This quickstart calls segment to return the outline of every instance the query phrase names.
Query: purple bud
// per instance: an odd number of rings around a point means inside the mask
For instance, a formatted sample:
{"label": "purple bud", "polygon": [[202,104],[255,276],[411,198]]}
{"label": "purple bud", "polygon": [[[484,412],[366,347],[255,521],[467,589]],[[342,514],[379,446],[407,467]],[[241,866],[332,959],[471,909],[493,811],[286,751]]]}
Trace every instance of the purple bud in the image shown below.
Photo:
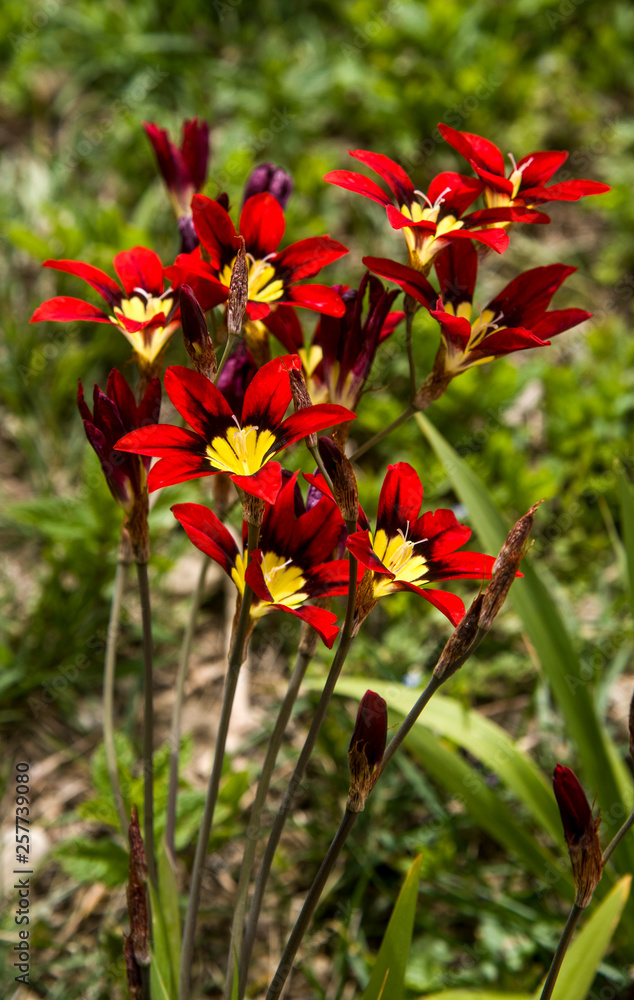
{"label": "purple bud", "polygon": [[278,202],[283,210],[285,208],[293,189],[293,181],[290,175],[282,168],[267,162],[255,167],[247,181],[244,193],[244,201],[256,194],[268,191]]}

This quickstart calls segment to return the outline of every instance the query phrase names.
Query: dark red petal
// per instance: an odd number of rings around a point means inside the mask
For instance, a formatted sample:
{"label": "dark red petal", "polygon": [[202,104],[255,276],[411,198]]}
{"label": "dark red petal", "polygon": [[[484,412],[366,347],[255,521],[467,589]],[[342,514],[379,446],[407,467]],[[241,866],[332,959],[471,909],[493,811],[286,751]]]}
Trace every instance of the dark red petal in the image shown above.
{"label": "dark red petal", "polygon": [[547,187],[538,186],[521,192],[521,196],[528,201],[576,201],[583,197],[597,195],[609,192],[611,187],[603,183],[587,180],[577,179],[551,185]]}
{"label": "dark red petal", "polygon": [[501,313],[507,326],[524,326],[530,328],[533,324],[541,319],[557,289],[577,269],[561,264],[555,264],[542,267],[534,268],[519,275],[510,282],[485,308],[492,311],[496,316]]}
{"label": "dark red petal", "polygon": [[478,264],[477,251],[471,242],[462,240],[453,242],[435,258],[435,267],[440,284],[440,294],[444,305],[450,303],[455,306],[465,302],[472,303],[477,276]]}
{"label": "dark red petal", "polygon": [[438,127],[444,139],[469,162],[474,161],[486,169],[494,173],[503,175],[505,171],[504,159],[498,147],[484,137],[468,132],[461,132],[443,123],[439,123]]}
{"label": "dark red petal", "polygon": [[62,259],[63,260],[46,260],[42,266],[52,268],[75,275],[81,278],[93,287],[111,306],[117,304],[123,297],[118,283],[102,270],[91,265],[78,261]]}
{"label": "dark red petal", "polygon": [[431,234],[435,234],[437,226],[435,222],[424,220],[414,222],[404,214],[393,206],[389,205],[386,209],[388,219],[392,228],[399,230],[405,228],[410,228],[420,230]]}
{"label": "dark red petal", "polygon": [[338,293],[328,286],[319,284],[296,285],[286,291],[287,300],[292,302],[295,306],[302,307],[333,317],[342,317],[345,313],[345,304]]}
{"label": "dark red petal", "polygon": [[471,325],[469,321],[462,317],[457,317],[450,314],[441,309],[430,310],[430,314],[440,323],[442,336],[448,344],[453,346],[458,351],[464,352],[466,349],[471,336]]}
{"label": "dark red petal", "polygon": [[409,590],[417,593],[424,598],[447,617],[455,627],[458,625],[464,616],[465,610],[464,603],[458,596],[451,593],[431,588],[421,588],[403,581],[395,581],[393,587],[397,590]]}
{"label": "dark red petal", "polygon": [[478,226],[496,222],[516,222],[534,224],[550,224],[550,217],[544,213],[533,209],[528,209],[522,206],[510,205],[505,207],[495,208],[489,208],[469,213],[468,220],[470,226],[476,225]]}
{"label": "dark red petal", "polygon": [[232,221],[225,209],[214,200],[205,196],[197,194],[192,198],[192,212],[195,228],[201,242],[210,255],[212,265],[219,271],[226,264],[231,263],[239,248],[240,244]]}
{"label": "dark red petal", "polygon": [[207,175],[207,167],[209,155],[209,124],[205,121],[200,121],[196,118],[183,122],[181,149],[183,158],[193,187],[198,191],[204,186]]}
{"label": "dark red petal", "polygon": [[335,426],[344,422],[356,419],[356,415],[350,410],[340,405],[323,403],[307,407],[290,415],[281,425],[276,450],[280,450],[300,440],[309,434]]}
{"label": "dark red petal", "polygon": [[261,568],[263,557],[262,549],[256,549],[249,554],[249,559],[245,574],[245,582],[249,585],[258,599],[264,602],[273,602],[273,598],[268,587]]}
{"label": "dark red petal", "polygon": [[242,426],[250,425],[277,431],[285,414],[291,399],[291,392],[288,372],[292,369],[301,371],[301,361],[298,355],[293,354],[274,359],[261,367],[247,388],[244,399],[242,413]]}
{"label": "dark red petal", "polygon": [[592,314],[580,309],[574,308],[560,310],[553,310],[546,313],[542,320],[533,327],[533,335],[544,341],[589,319],[592,318]]}
{"label": "dark red petal", "polygon": [[308,604],[299,608],[292,608],[277,604],[271,606],[270,611],[276,610],[285,611],[291,614],[312,626],[322,639],[327,647],[331,649],[338,635],[337,617],[334,613]]}
{"label": "dark red petal", "polygon": [[362,262],[370,271],[399,285],[403,290],[429,309],[436,301],[438,297],[438,293],[424,276],[414,269],[408,266],[389,259],[372,257],[363,257]]}
{"label": "dark red petal", "polygon": [[163,273],[163,266],[159,257],[155,252],[147,248],[139,246],[117,254],[114,259],[114,266],[128,297],[138,288],[144,289],[152,295],[158,297],[163,293],[164,286]]}
{"label": "dark red petal", "polygon": [[277,272],[283,271],[286,284],[294,282],[317,275],[322,268],[340,258],[349,252],[345,246],[327,235],[312,237],[301,240],[282,250],[275,258],[274,265]]}
{"label": "dark red petal", "polygon": [[513,183],[503,175],[503,170],[499,175],[497,172],[488,170],[472,160],[471,164],[474,170],[484,183],[485,187],[504,194],[511,199],[513,190]]}
{"label": "dark red petal", "polygon": [[445,171],[436,176],[431,183],[427,195],[430,202],[435,203],[438,199],[442,199],[439,219],[449,214],[458,217],[464,212],[482,192],[483,186],[480,180],[462,175],[451,171]]}
{"label": "dark red petal", "polygon": [[144,396],[137,409],[137,423],[139,427],[158,423],[160,418],[161,399],[162,393],[161,381],[158,377],[154,377],[149,383],[146,389]]}
{"label": "dark red petal", "polygon": [[391,204],[391,200],[379,186],[372,180],[364,175],[345,170],[335,170],[326,174],[323,179],[327,182],[362,195],[369,198],[382,205],[387,206]]}
{"label": "dark red petal", "polygon": [[192,428],[208,442],[217,434],[224,434],[227,427],[233,423],[233,413],[221,391],[204,376],[183,366],[170,366],[165,373],[165,388],[170,399],[182,417],[189,423]]}
{"label": "dark red petal", "polygon": [[530,154],[520,159],[517,164],[522,173],[522,180],[520,190],[538,185],[545,184],[566,160],[568,156],[567,151],[538,151]]}
{"label": "dark red petal", "polygon": [[355,158],[378,173],[386,182],[398,200],[399,204],[405,204],[409,205],[416,199],[414,185],[409,177],[399,164],[384,155],[364,150],[348,151]]}
{"label": "dark red petal", "polygon": [[53,321],[71,322],[76,320],[83,321],[110,322],[109,317],[100,309],[83,300],[65,296],[59,296],[46,301],[39,306],[32,315],[30,322]]}
{"label": "dark red petal", "polygon": [[204,443],[199,436],[191,431],[169,424],[158,424],[147,426],[130,432],[120,439],[115,446],[116,450],[155,457],[170,456],[177,452],[194,457],[200,462],[204,449]]}
{"label": "dark red petal", "polygon": [[465,220],[465,228],[452,231],[439,238],[438,242],[465,239],[473,239],[486,245],[498,253],[502,253],[508,248],[509,242],[509,236],[502,228],[495,228],[488,230],[472,230],[468,228],[468,216]]}
{"label": "dark red petal", "polygon": [[282,473],[281,466],[276,462],[269,462],[257,472],[250,476],[229,475],[232,481],[245,492],[250,495],[259,497],[269,504],[274,504],[282,485]]}
{"label": "dark red petal", "polygon": [[311,567],[308,582],[308,589],[311,597],[324,596],[342,596],[347,594],[349,589],[349,572],[350,564],[348,560],[337,559],[315,567]]}
{"label": "dark red petal", "polygon": [[355,750],[363,756],[372,769],[381,764],[385,749],[387,734],[387,706],[385,700],[373,691],[367,690],[360,703],[350,744],[350,750]]}
{"label": "dark red petal", "polygon": [[171,510],[175,517],[182,525],[193,544],[220,565],[229,576],[240,553],[233,537],[213,512],[203,505],[191,503],[182,503],[172,506]]}
{"label": "dark red petal", "polygon": [[375,572],[380,573],[394,579],[394,573],[386,568],[374,551],[370,539],[370,533],[367,529],[363,531],[358,531],[349,535],[346,541],[346,546],[352,555],[362,566]]}
{"label": "dark red petal", "polygon": [[420,517],[413,526],[410,534],[413,540],[418,540],[424,538],[428,540],[425,546],[425,558],[435,558],[453,552],[468,541],[471,536],[471,528],[458,522],[452,511],[445,509],[439,509],[432,512],[427,512]]}
{"label": "dark red petal", "polygon": [[461,551],[443,557],[429,565],[426,579],[433,581],[438,581],[456,579],[474,579],[483,580],[491,578],[491,572],[495,559],[484,554],[468,551]]}
{"label": "dark red petal", "polygon": [[536,337],[532,331],[521,328],[505,328],[490,334],[475,347],[469,351],[469,359],[474,361],[481,358],[487,358],[500,357],[516,351],[528,349],[536,347],[547,346],[549,342]]}
{"label": "dark red petal", "polygon": [[119,413],[124,430],[130,431],[138,427],[137,408],[134,395],[131,388],[124,377],[117,369],[113,369],[108,378],[106,394],[114,403]]}
{"label": "dark red petal", "polygon": [[182,189],[186,183],[185,166],[180,152],[170,140],[167,131],[158,127],[155,123],[148,123],[144,122],[143,126],[153,147],[157,160],[159,168],[168,190],[173,191]]}
{"label": "dark red petal", "polygon": [[423,489],[420,479],[412,466],[403,461],[389,466],[380,493],[377,518],[377,530],[383,530],[389,538],[395,537],[399,529],[405,533],[408,527],[414,523],[418,518],[423,499]]}
{"label": "dark red petal", "polygon": [[251,253],[256,260],[275,252],[284,234],[285,226],[284,212],[275,197],[268,192],[262,192],[247,199],[241,213],[239,231],[245,240],[247,252]]}
{"label": "dark red petal", "polygon": [[217,470],[212,469],[204,458],[190,453],[184,453],[178,454],[173,454],[168,457],[163,458],[151,468],[148,477],[148,491],[152,492],[160,488],[197,478],[217,474]]}
{"label": "dark red petal", "polygon": [[304,347],[303,333],[301,325],[294,308],[280,303],[266,318],[265,325],[281,343],[289,353],[295,353]]}
{"label": "dark red petal", "polygon": [[595,823],[590,805],[581,785],[572,769],[557,763],[553,777],[553,786],[563,825],[565,836],[567,842],[577,843],[585,837],[594,833]]}

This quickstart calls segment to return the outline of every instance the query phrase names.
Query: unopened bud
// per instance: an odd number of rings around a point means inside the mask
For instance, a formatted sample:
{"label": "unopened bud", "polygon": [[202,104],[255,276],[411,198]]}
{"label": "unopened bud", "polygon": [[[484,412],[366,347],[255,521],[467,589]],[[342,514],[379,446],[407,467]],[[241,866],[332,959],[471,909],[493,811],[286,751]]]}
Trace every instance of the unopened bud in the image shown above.
{"label": "unopened bud", "polygon": [[211,338],[209,334],[204,314],[193,291],[189,285],[185,284],[180,288],[180,304],[181,322],[185,346],[188,354],[197,372],[212,380],[216,377],[217,365],[215,352]]}
{"label": "unopened bud", "polygon": [[377,694],[368,690],[361,700],[348,754],[350,773],[350,786],[346,808],[351,812],[357,813],[363,811],[368,796],[379,776],[387,737],[387,709],[385,700]]}
{"label": "unopened bud", "polygon": [[283,210],[284,209],[293,190],[293,181],[290,175],[282,168],[268,162],[259,165],[254,168],[247,181],[244,193],[244,201],[256,194],[264,192],[270,193],[278,202]]}
{"label": "unopened bud", "polygon": [[243,492],[242,494],[243,512],[244,521],[256,527],[261,527],[263,520],[266,505],[264,500],[260,497]]}
{"label": "unopened bud", "polygon": [[587,907],[602,875],[603,863],[598,833],[600,818],[595,818],[584,791],[573,771],[567,767],[557,763],[553,777],[553,786],[562,821],[566,843],[569,851],[576,892],[575,904],[583,908]]}
{"label": "unopened bud", "polygon": [[230,336],[239,336],[241,332],[244,314],[246,309],[248,298],[248,266],[246,258],[246,247],[244,238],[240,236],[241,245],[234,262],[230,282],[227,306],[227,328]]}
{"label": "unopened bud", "polygon": [[150,966],[148,909],[146,892],[147,876],[147,866],[145,852],[136,807],[132,805],[129,829],[129,879],[127,889],[128,912],[131,932],[130,937],[135,959],[139,966]]}
{"label": "unopened bud", "polygon": [[[295,412],[312,406],[313,405],[301,370],[290,369],[288,373],[289,377],[291,393]],[[309,449],[313,449],[317,447],[318,443],[318,437],[316,433],[311,433],[305,437],[306,444]]]}
{"label": "unopened bud", "polygon": [[143,983],[141,970],[136,960],[131,937],[124,934],[124,953],[126,968],[126,973],[128,989],[130,1000],[142,1000],[143,994]]}
{"label": "unopened bud", "polygon": [[356,530],[359,513],[358,487],[352,464],[335,442],[329,438],[323,436],[319,441],[319,453],[332,482],[335,501],[340,509],[343,519],[348,525],[353,524],[353,528],[347,530]]}
{"label": "unopened bud", "polygon": [[434,669],[433,674],[443,682],[460,668],[469,656],[474,646],[474,642],[480,633],[478,627],[484,595],[478,594],[447,642]]}
{"label": "unopened bud", "polygon": [[491,627],[505,600],[511,585],[517,574],[520,562],[527,550],[529,537],[533,522],[535,512],[543,501],[538,501],[517,522],[510,531],[504,544],[492,568],[492,579],[485,592],[480,618],[479,627],[484,631],[488,631]]}

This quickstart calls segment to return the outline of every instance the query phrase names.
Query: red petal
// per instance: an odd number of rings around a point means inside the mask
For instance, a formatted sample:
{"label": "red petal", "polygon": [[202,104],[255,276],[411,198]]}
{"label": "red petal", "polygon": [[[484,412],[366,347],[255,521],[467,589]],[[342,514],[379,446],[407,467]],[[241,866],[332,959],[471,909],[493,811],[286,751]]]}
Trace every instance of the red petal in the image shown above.
{"label": "red petal", "polygon": [[412,268],[389,259],[370,257],[365,257],[361,260],[365,266],[374,273],[398,284],[403,290],[429,309],[432,304],[436,302],[438,295],[434,288],[424,276]]}
{"label": "red petal", "polygon": [[89,284],[111,305],[118,304],[122,297],[121,289],[114,279],[100,269],[83,262],[64,259],[60,260],[46,260],[42,266],[52,268],[78,276]]}
{"label": "red petal", "polygon": [[182,366],[171,366],[165,373],[165,388],[170,399],[180,414],[205,441],[211,441],[212,437],[224,433],[227,427],[233,423],[233,413],[221,391],[216,388],[205,376]]}
{"label": "red petal", "polygon": [[561,264],[555,264],[542,267],[534,268],[519,275],[508,284],[485,308],[493,311],[494,315],[503,314],[506,326],[524,326],[530,328],[533,324],[541,319],[557,289],[577,269]]}
{"label": "red petal", "polygon": [[233,537],[213,512],[203,505],[191,503],[183,503],[172,506],[171,510],[175,517],[181,524],[194,545],[220,565],[229,576],[240,553]]}
{"label": "red petal", "polygon": [[65,296],[60,296],[48,300],[40,305],[34,312],[30,322],[53,321],[71,322],[76,320],[83,321],[110,322],[109,318],[103,311],[83,300]]}
{"label": "red petal", "polygon": [[460,132],[443,123],[439,123],[438,127],[444,139],[469,162],[474,161],[486,169],[498,175],[504,175],[505,169],[504,159],[498,147],[484,137],[468,132]]}
{"label": "red petal", "polygon": [[436,581],[456,579],[476,579],[483,580],[491,578],[491,572],[494,562],[494,557],[479,553],[468,551],[461,551],[445,556],[436,563],[429,566],[427,577],[430,581]]}
{"label": "red petal", "polygon": [[261,192],[247,199],[241,212],[239,231],[245,240],[247,252],[251,253],[256,260],[264,257],[276,251],[284,234],[285,226],[284,212],[275,197],[268,192]]}
{"label": "red petal", "polygon": [[554,310],[547,312],[542,320],[533,327],[533,334],[541,340],[545,341],[554,336],[592,318],[592,314],[580,309],[573,308],[561,310]]}
{"label": "red petal", "polygon": [[265,319],[271,312],[270,304],[251,301],[247,302],[246,310],[248,318],[253,322]]}
{"label": "red petal", "polygon": [[409,177],[399,164],[384,155],[364,150],[349,151],[350,155],[377,172],[386,182],[398,200],[399,204],[411,204],[415,199],[414,185]]}
{"label": "red petal", "polygon": [[459,218],[481,193],[483,188],[481,181],[453,172],[447,171],[439,174],[432,180],[428,192],[428,197],[432,204],[442,197],[441,218],[449,214]]}
{"label": "red petal", "polygon": [[356,415],[350,410],[340,405],[324,403],[307,407],[292,414],[281,424],[276,450],[280,450],[300,440],[310,434],[329,428],[347,421],[356,419]]}
{"label": "red petal", "polygon": [[516,165],[522,172],[522,180],[520,190],[547,183],[553,175],[567,159],[568,155],[567,151],[538,151],[523,157]]}
{"label": "red petal", "polygon": [[212,469],[204,459],[195,455],[185,453],[163,458],[152,467],[148,475],[148,491],[152,492],[159,488],[202,477],[217,474],[217,470]]}
{"label": "red petal", "polygon": [[253,425],[277,432],[291,400],[290,382],[288,373],[290,369],[301,370],[301,361],[298,355],[286,355],[266,363],[256,374],[246,390],[242,410],[242,426]]}
{"label": "red petal", "polygon": [[[473,239],[486,245],[498,253],[502,253],[508,248],[509,242],[509,236],[503,229],[499,228],[487,230],[471,230],[467,228],[452,231],[439,238],[438,242],[447,241],[458,239]],[[468,226],[468,216],[464,226]]]}
{"label": "red petal", "polygon": [[424,598],[447,617],[455,627],[458,625],[464,616],[465,610],[464,603],[458,596],[451,593],[431,588],[420,588],[415,585],[400,581],[394,582],[394,588],[398,590],[405,589],[415,592]]}
{"label": "red petal", "polygon": [[387,206],[391,204],[391,200],[379,186],[372,180],[363,175],[354,172],[343,170],[335,170],[326,174],[323,179],[327,182],[362,195],[369,198],[382,205]]}
{"label": "red petal", "polygon": [[[108,377],[106,394],[113,402],[119,413],[124,429],[129,431],[138,428],[137,406],[134,395],[131,388],[124,377],[117,369],[113,369]],[[158,421],[158,413],[155,417]]]}
{"label": "red petal", "polygon": [[312,626],[330,650],[333,646],[338,634],[337,618],[335,614],[329,611],[309,605],[297,609],[279,605],[272,605],[270,611],[276,610],[285,611],[291,614]]}
{"label": "red petal", "polygon": [[378,504],[377,530],[383,530],[389,538],[394,537],[399,529],[404,532],[417,520],[423,500],[423,489],[420,479],[412,466],[405,462],[400,462],[389,466],[382,486]]}
{"label": "red petal", "polygon": [[212,265],[219,271],[226,264],[230,264],[240,245],[233,223],[227,212],[214,200],[205,196],[197,194],[192,198],[192,213],[195,228],[201,242],[210,255]]}
{"label": "red petal", "polygon": [[552,201],[556,200],[565,201],[576,201],[583,197],[597,195],[609,192],[611,189],[609,185],[594,181],[577,179],[551,185],[547,187],[538,187],[522,191],[522,197],[528,201]]}
{"label": "red petal", "polygon": [[442,336],[449,344],[454,346],[458,351],[465,351],[471,335],[471,324],[466,318],[453,316],[441,309],[430,310],[430,314],[440,323]]}
{"label": "red petal", "polygon": [[338,293],[328,286],[319,284],[296,285],[286,291],[287,300],[291,301],[295,306],[302,307],[334,317],[342,317],[345,313],[345,304]]}
{"label": "red petal", "polygon": [[500,173],[490,171],[484,168],[476,162],[472,160],[471,164],[474,170],[484,183],[486,187],[502,193],[506,195],[510,198],[513,192],[513,183],[504,176],[503,168]]}
{"label": "red petal", "polygon": [[164,287],[163,272],[163,266],[159,257],[154,251],[143,247],[135,247],[128,251],[124,251],[117,254],[114,259],[114,266],[128,297],[132,294],[136,288],[144,289],[152,295],[159,297],[163,292]]}
{"label": "red petal", "polygon": [[169,424],[154,424],[130,432],[120,439],[115,446],[115,450],[136,454],[156,457],[169,456],[179,453],[190,456],[199,462],[202,458],[202,452],[204,444],[199,436],[191,431]]}
{"label": "red petal", "polygon": [[455,306],[465,302],[472,303],[477,276],[478,264],[477,252],[471,241],[454,241],[435,258],[435,267],[440,284],[440,293],[444,305],[450,303]]}
{"label": "red petal", "polygon": [[294,308],[288,305],[280,304],[270,312],[266,319],[266,326],[280,342],[289,353],[295,353],[303,348],[304,344],[302,328]]}
{"label": "red petal", "polygon": [[393,206],[389,205],[386,209],[388,219],[392,228],[399,230],[405,228],[417,229],[434,235],[437,227],[435,222],[424,220],[414,222],[409,218]]}
{"label": "red petal", "polygon": [[346,542],[346,546],[352,555],[362,566],[375,572],[380,573],[394,579],[394,573],[387,569],[374,552],[370,539],[370,532],[366,530],[364,531],[358,531],[349,535]]}
{"label": "red petal", "polygon": [[231,480],[245,492],[250,495],[259,497],[269,504],[274,504],[276,500],[282,484],[281,466],[276,462],[269,462],[257,472],[250,476],[230,475]]}
{"label": "red petal", "polygon": [[291,283],[317,275],[322,268],[340,258],[349,252],[345,246],[327,235],[303,239],[287,247],[276,256],[274,263],[277,272],[282,269],[289,272],[285,279],[285,283]]}

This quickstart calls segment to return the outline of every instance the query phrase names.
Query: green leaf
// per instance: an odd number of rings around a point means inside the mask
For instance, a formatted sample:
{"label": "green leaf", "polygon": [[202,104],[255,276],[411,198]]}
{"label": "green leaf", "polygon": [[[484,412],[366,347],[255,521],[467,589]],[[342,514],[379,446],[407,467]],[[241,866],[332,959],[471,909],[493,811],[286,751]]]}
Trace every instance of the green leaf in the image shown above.
{"label": "green leaf", "polygon": [[368,985],[361,1000],[401,1000],[404,990],[405,974],[413,930],[422,855],[419,855],[412,864],[399,894],[373,968]]}
{"label": "green leaf", "polygon": [[618,478],[621,513],[621,529],[627,561],[627,570],[630,604],[634,616],[634,489],[625,477],[625,472],[621,468]]}
{"label": "green leaf", "polygon": [[93,884],[100,881],[110,888],[119,886],[128,882],[128,852],[107,837],[95,841],[77,838],[67,840],[54,850],[54,855],[59,861],[64,871],[76,881],[85,884]]}
{"label": "green leaf", "polygon": [[[632,876],[628,875],[622,878],[601,903],[579,933],[566,953],[553,993],[552,1000],[585,1000],[591,987],[601,962],[609,947],[613,935],[617,927],[630,892]],[[543,986],[535,992],[534,1000],[539,1000]]]}
{"label": "green leaf", "polygon": [[165,915],[161,909],[161,900],[148,880],[151,902],[153,947],[151,953],[152,959],[151,963],[152,997],[155,998],[154,983],[156,978],[158,1000],[177,1000],[177,984],[173,980],[170,944],[167,931]]}
{"label": "green leaf", "polygon": [[[633,808],[634,798],[631,780],[615,746],[598,720],[587,672],[575,650],[570,636],[538,571],[525,559],[522,564],[524,578],[514,582],[511,592],[511,600],[535,649],[558,704],[565,718],[567,731],[578,749],[586,782],[592,790],[597,789],[608,833],[615,833],[620,818],[614,815],[613,803],[622,802],[628,812]],[[425,417],[418,413],[416,418],[422,431],[445,468],[456,494],[468,509],[474,526],[485,548],[494,553],[498,552],[510,527],[493,503],[480,480]],[[620,857],[620,865],[630,870],[634,867],[634,843],[630,841]]]}
{"label": "green leaf", "polygon": [[164,927],[164,938],[167,948],[170,970],[170,987],[173,996],[177,997],[177,987],[179,979],[181,950],[181,936],[179,902],[178,886],[174,869],[165,846],[164,838],[161,838],[157,854],[157,859],[160,901],[161,905],[160,914]]}
{"label": "green leaf", "polygon": [[431,994],[425,994],[425,1000],[533,1000],[532,994],[520,993],[496,992],[467,989],[457,989]]}

